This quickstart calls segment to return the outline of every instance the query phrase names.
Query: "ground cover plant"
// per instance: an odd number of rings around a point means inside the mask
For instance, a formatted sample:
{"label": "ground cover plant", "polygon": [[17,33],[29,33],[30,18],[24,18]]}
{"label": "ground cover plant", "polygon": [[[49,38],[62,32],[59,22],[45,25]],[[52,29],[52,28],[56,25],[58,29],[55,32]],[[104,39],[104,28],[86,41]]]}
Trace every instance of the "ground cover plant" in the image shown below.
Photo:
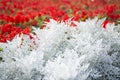
{"label": "ground cover plant", "polygon": [[0,80],[119,80],[120,78],[120,4],[120,0],[25,0],[0,0]]}

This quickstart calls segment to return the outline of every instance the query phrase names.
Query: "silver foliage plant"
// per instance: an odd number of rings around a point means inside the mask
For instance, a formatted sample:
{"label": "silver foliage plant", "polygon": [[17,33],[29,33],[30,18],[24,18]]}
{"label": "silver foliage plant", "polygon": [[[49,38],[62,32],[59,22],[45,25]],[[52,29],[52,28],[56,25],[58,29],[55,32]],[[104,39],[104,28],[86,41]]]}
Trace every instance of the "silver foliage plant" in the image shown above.
{"label": "silver foliage plant", "polygon": [[105,19],[99,20],[96,18],[92,20],[88,19],[87,21],[83,22],[73,22],[78,26],[74,27],[70,27],[71,20],[65,23],[66,22],[57,22],[53,20],[50,20],[50,22],[46,23],[46,28],[44,29],[34,29],[35,34],[37,35],[33,35],[34,39],[30,39],[29,36],[25,35],[17,36],[11,41],[6,43],[0,43],[0,47],[3,49],[0,53],[0,57],[2,57],[2,59],[0,62],[0,80],[120,80],[120,25],[116,26],[113,24],[107,24],[106,29],[101,27],[104,20]]}

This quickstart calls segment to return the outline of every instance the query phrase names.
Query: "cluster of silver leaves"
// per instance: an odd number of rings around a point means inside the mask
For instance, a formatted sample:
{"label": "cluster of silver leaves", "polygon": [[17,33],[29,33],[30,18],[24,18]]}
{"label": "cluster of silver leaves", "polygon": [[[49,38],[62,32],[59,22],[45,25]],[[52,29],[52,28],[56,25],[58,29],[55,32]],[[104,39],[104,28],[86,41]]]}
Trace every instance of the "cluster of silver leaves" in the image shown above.
{"label": "cluster of silver leaves", "polygon": [[53,20],[50,20],[50,22],[46,23],[46,28],[44,29],[35,29],[34,27],[34,33],[37,35],[33,35],[34,39],[30,39],[28,35],[25,35],[17,36],[11,41],[6,42],[8,43],[0,43],[0,47],[2,48],[2,51],[0,51],[0,56],[2,60],[0,62],[0,80],[120,80],[120,25],[116,26],[113,24],[107,24],[105,29],[101,27],[104,20],[105,19],[99,20],[96,18],[92,20],[88,19],[87,21],[83,22],[74,22],[76,25],[76,27],[70,27],[71,21],[65,22],[57,22]]}

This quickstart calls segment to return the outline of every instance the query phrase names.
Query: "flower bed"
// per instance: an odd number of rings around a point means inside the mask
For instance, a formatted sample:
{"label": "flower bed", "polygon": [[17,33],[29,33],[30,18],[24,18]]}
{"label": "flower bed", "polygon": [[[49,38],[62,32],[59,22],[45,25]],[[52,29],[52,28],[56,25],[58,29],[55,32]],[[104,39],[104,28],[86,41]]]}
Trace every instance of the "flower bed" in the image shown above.
{"label": "flower bed", "polygon": [[[44,22],[49,22],[49,18],[50,20],[51,18],[57,21],[64,21],[69,19],[70,18],[75,21],[84,21],[89,18],[93,18],[97,16],[99,19],[105,17],[106,17],[105,25],[106,24],[109,22],[115,22],[115,24],[119,24],[120,16],[120,1],[118,0],[113,0],[115,1],[109,0],[72,0],[45,0],[47,1],[41,0],[25,0],[27,1],[21,0],[1,0],[0,3],[1,6],[0,7],[0,42],[6,42],[7,40],[11,40],[14,38],[12,37],[18,34],[15,32],[19,32],[16,30],[21,29],[19,30],[21,33],[21,30],[26,28],[27,26],[27,29],[30,28],[28,32],[28,33],[31,32],[31,27],[33,26],[42,28],[46,26],[43,25]],[[13,31],[11,28],[13,28],[16,27],[18,27]],[[10,26],[6,29],[6,28],[9,24]],[[2,31],[5,30],[6,32]]]}
{"label": "flower bed", "polygon": [[120,18],[120,1],[118,0],[110,1],[112,0],[45,0],[47,1],[41,0],[25,0],[27,1],[19,0],[0,0],[0,58],[0,80],[119,80],[120,78],[120,26],[119,22]]}
{"label": "flower bed", "polygon": [[99,20],[98,22],[97,18],[92,20],[88,20],[85,22],[74,22],[76,25],[76,27],[72,27],[69,21],[65,23],[63,22],[60,23],[53,20],[51,20],[46,24],[46,28],[42,29],[34,29],[35,36],[34,34],[32,39],[27,35],[16,36],[12,41],[5,43],[0,43],[1,48],[0,57],[1,55],[0,68],[0,79],[3,80],[17,80],[62,80],[70,80],[68,79],[75,80],[92,80],[90,79],[97,80],[107,80],[105,79],[112,80],[119,80],[120,76],[119,77],[120,66],[119,64],[120,60],[119,55],[120,57],[120,25],[116,26],[113,25],[115,24],[107,24],[106,29],[102,28],[101,26],[104,20]]}

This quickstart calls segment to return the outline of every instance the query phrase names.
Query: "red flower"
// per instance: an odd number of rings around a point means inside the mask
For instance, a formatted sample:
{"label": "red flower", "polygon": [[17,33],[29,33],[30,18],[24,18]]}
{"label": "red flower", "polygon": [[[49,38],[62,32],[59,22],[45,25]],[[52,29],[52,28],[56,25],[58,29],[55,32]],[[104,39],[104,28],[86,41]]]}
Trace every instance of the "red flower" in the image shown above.
{"label": "red flower", "polygon": [[106,20],[105,20],[102,25],[103,28],[106,28],[106,25],[109,23],[114,23],[112,21]]}
{"label": "red flower", "polygon": [[25,34],[29,34],[30,32],[30,28],[28,27],[24,29],[21,33]]}

